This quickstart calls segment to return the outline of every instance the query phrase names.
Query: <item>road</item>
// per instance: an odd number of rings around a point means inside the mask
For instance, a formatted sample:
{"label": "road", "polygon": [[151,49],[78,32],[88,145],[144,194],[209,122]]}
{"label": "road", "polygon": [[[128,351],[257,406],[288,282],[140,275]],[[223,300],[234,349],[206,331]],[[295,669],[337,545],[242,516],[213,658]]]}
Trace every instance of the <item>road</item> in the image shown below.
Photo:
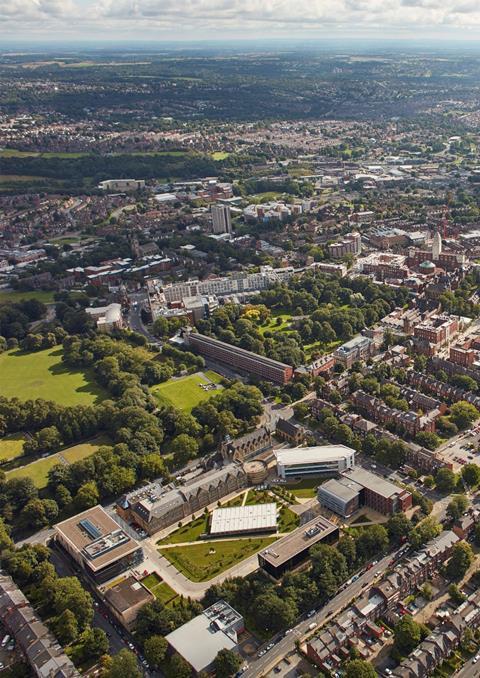
{"label": "road", "polygon": [[315,622],[317,629],[323,625],[329,617],[333,616],[349,605],[352,599],[356,597],[365,589],[372,585],[375,580],[380,578],[387,569],[390,561],[398,551],[387,555],[372,568],[359,577],[359,579],[339,593],[313,616],[300,622],[290,633],[278,635],[268,642],[276,642],[275,646],[262,657],[249,662],[249,669],[243,674],[244,678],[257,678],[265,674],[272,668],[285,656],[296,649],[295,642],[309,634],[309,626]]}
{"label": "road", "polygon": [[146,329],[142,321],[141,314],[142,303],[146,300],[146,292],[131,293],[129,297],[131,304],[128,316],[128,324],[130,328],[136,332],[145,336],[149,343],[161,345],[160,341]]}
{"label": "road", "polygon": [[480,661],[473,663],[473,660],[469,660],[462,668],[461,670],[454,674],[455,678],[477,678],[480,674]]}

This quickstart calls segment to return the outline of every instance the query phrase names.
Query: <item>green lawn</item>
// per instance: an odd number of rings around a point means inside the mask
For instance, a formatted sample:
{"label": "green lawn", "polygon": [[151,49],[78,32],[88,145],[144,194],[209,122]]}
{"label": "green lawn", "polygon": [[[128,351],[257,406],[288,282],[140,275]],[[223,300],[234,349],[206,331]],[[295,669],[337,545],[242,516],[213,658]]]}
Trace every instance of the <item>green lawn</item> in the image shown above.
{"label": "green lawn", "polygon": [[90,456],[98,450],[102,445],[112,445],[111,440],[106,436],[98,436],[98,437],[85,442],[70,447],[58,453],[70,464]]}
{"label": "green lawn", "polygon": [[89,405],[99,402],[104,399],[106,393],[89,378],[88,373],[68,368],[62,361],[62,348],[54,347],[42,351],[30,353],[24,353],[18,350],[11,350],[0,355],[0,395],[10,398],[15,397],[24,400],[41,398],[54,401],[66,406],[83,405]]}
{"label": "green lawn", "polygon": [[48,475],[48,471],[54,466],[59,463],[58,453],[51,456],[31,463],[25,466],[17,468],[6,473],[7,480],[14,478],[20,478],[29,477],[38,489],[42,489],[47,485]]}
{"label": "green lawn", "polygon": [[172,548],[160,549],[160,553],[191,581],[206,581],[268,546],[275,541],[277,537],[269,537],[219,541]]}
{"label": "green lawn", "polygon": [[[258,327],[259,331],[262,336],[268,331],[273,333],[276,332],[288,330],[290,328],[292,317],[290,314],[276,314],[271,317],[265,325]],[[279,324],[278,319],[280,318],[281,322]]]}
{"label": "green lawn", "polygon": [[298,515],[283,505],[280,509],[280,513],[278,523],[278,531],[281,533],[289,532],[292,531],[298,527],[300,523],[300,519]]}
{"label": "green lawn", "polygon": [[219,151],[211,153],[211,156],[214,161],[220,161],[225,159],[229,157],[231,153],[223,151],[222,151]]}
{"label": "green lawn", "polygon": [[53,294],[54,296],[54,291],[33,290],[35,291],[0,291],[0,304],[4,303],[13,302],[11,303],[27,300],[34,299],[43,303],[53,303],[54,301]]}
{"label": "green lawn", "polygon": [[202,534],[208,533],[208,528],[209,516],[203,515],[198,518],[179,528],[163,539],[157,542],[159,544],[171,544],[197,541]]}
{"label": "green lawn", "polygon": [[251,488],[248,492],[246,501],[244,505],[255,505],[275,502],[275,498],[267,491],[259,491]]}
{"label": "green lawn", "polygon": [[316,488],[321,484],[322,480],[318,478],[305,478],[300,481],[292,485],[291,484],[287,484],[283,486],[296,497],[301,498],[312,498],[316,496]]}
{"label": "green lawn", "polygon": [[13,459],[22,455],[23,451],[23,445],[25,441],[25,437],[19,433],[7,436],[0,440],[0,461],[7,461]]}
{"label": "green lawn", "polygon": [[[201,402],[206,400],[218,393],[218,389],[214,389],[207,391],[201,388],[201,385],[210,382],[198,373],[177,379],[172,379],[151,388],[152,393],[159,402],[166,402],[177,408],[190,412],[197,405]],[[209,378],[211,373],[206,373]],[[212,377],[210,380],[214,381]]]}
{"label": "green lawn", "polygon": [[165,605],[172,603],[179,596],[167,583],[162,580],[156,572],[154,572],[141,580],[141,583],[153,593],[157,599],[161,601]]}

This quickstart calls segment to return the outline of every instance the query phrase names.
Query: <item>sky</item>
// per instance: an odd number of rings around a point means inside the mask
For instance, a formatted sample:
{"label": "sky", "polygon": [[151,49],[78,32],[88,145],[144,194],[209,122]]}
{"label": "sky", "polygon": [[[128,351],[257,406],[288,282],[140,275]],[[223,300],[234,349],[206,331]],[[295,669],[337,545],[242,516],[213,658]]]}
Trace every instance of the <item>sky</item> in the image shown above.
{"label": "sky", "polygon": [[0,36],[5,40],[14,41],[123,40],[195,40],[242,39],[269,40],[273,38],[304,39],[330,38],[395,39],[430,39],[441,43],[447,40],[480,40],[480,0],[0,0]]}

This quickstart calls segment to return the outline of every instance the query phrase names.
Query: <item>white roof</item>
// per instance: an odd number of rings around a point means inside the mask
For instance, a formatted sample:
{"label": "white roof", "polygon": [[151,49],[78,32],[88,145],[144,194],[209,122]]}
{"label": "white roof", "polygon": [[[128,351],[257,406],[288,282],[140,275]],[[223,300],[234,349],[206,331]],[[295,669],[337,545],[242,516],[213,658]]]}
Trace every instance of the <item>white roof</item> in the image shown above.
{"label": "white roof", "polygon": [[355,454],[355,450],[343,445],[325,445],[327,446],[299,447],[288,449],[276,450],[275,455],[277,460],[277,464],[283,465],[316,463],[334,461],[342,459],[348,459]]}
{"label": "white roof", "polygon": [[277,522],[277,508],[275,503],[268,503],[246,506],[240,506],[215,509],[212,514],[212,519],[210,533],[213,534],[231,532],[246,532],[252,530],[270,529],[276,528]]}

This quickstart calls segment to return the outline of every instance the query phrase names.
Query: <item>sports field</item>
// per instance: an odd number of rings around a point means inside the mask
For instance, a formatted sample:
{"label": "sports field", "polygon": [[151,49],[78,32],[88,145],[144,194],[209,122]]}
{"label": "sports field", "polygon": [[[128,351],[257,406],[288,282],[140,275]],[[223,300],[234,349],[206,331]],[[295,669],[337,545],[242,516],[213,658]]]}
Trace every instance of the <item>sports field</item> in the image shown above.
{"label": "sports field", "polygon": [[62,348],[54,347],[43,351],[28,353],[24,353],[18,350],[9,351],[0,355],[0,394],[9,398],[16,397],[22,400],[42,398],[46,400],[52,400],[64,405],[89,405],[102,401],[106,394],[85,372],[68,368],[62,361]]}
{"label": "sports field", "polygon": [[212,383],[219,384],[220,376],[214,372],[207,371],[204,373],[198,373],[177,379],[172,379],[158,385],[152,387],[151,391],[155,398],[160,402],[166,402],[177,408],[189,412],[197,405],[201,402],[207,400],[214,395],[218,393],[218,388],[209,390],[202,389],[202,385]]}
{"label": "sports field", "polygon": [[0,461],[8,461],[22,455],[23,451],[23,445],[25,441],[25,437],[21,433],[9,435],[0,440]]}
{"label": "sports field", "polygon": [[46,304],[54,302],[54,291],[32,290],[34,291],[0,291],[0,304],[7,303],[15,303],[21,301],[34,299]]}
{"label": "sports field", "polygon": [[255,538],[214,541],[186,546],[182,546],[160,549],[160,553],[191,581],[206,581],[210,579],[266,547],[275,541],[277,537],[267,537],[265,538]]}

